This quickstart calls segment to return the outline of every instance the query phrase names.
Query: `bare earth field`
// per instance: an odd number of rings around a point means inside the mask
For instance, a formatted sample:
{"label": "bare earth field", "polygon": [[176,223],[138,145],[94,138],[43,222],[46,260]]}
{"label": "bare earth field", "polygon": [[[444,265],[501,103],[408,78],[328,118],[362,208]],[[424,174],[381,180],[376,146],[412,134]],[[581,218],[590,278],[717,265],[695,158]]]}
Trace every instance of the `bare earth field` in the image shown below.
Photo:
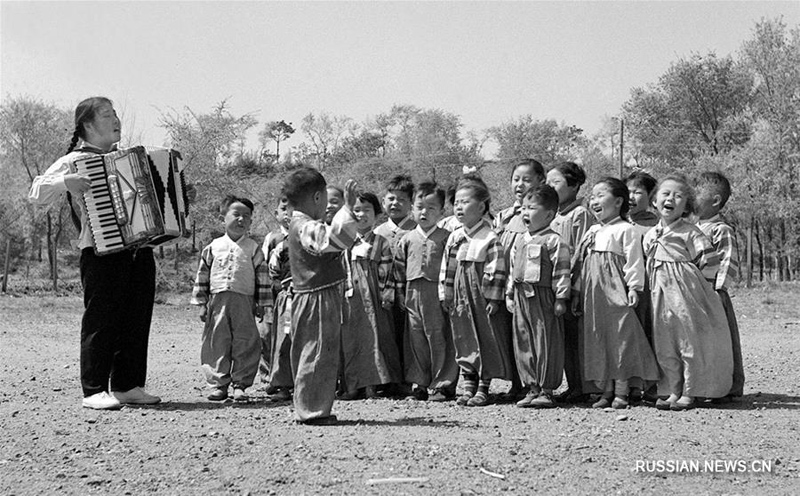
{"label": "bare earth field", "polygon": [[641,406],[624,411],[605,411],[579,406],[535,412],[500,403],[479,409],[401,400],[369,400],[334,404],[341,425],[326,427],[295,426],[290,403],[267,404],[263,391],[254,390],[249,404],[213,404],[206,401],[199,361],[201,325],[183,294],[156,306],[150,348],[148,389],[164,398],[163,404],[152,407],[128,407],[116,412],[95,412],[80,408],[79,349],[80,296],[0,296],[0,369],[4,378],[0,398],[0,494],[362,494],[531,494],[535,493],[800,494],[800,285],[784,285],[732,291],[741,326],[747,380],[743,402],[676,413]]}

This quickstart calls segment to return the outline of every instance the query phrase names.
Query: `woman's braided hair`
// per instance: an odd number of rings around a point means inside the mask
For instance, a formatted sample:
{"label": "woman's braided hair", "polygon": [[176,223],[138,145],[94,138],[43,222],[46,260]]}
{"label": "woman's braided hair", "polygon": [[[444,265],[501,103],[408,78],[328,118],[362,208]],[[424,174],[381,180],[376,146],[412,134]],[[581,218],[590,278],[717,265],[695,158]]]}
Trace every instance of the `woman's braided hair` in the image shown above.
{"label": "woman's braided hair", "polygon": [[[90,97],[80,102],[76,108],[75,113],[75,127],[71,141],[66,153],[67,154],[71,153],[76,147],[79,139],[85,139],[85,131],[84,124],[93,120],[97,111],[97,108],[103,104],[113,105],[110,99],[103,97]],[[81,228],[81,221],[73,205],[71,192],[67,191],[66,196],[68,204],[70,207],[70,217],[77,230],[80,232]]]}

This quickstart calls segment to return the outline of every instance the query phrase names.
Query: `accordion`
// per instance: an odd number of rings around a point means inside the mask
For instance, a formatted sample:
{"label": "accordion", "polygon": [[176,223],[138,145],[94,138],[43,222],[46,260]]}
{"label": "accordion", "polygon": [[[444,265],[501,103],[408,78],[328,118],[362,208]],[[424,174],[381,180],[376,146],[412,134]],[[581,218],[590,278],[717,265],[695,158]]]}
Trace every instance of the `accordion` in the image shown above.
{"label": "accordion", "polygon": [[139,146],[100,155],[82,155],[71,162],[71,172],[89,176],[91,188],[82,194],[87,218],[95,244],[95,254],[103,255],[145,245],[154,246],[161,245],[188,235],[186,224],[188,213],[188,203],[181,155],[177,150],[161,148],[147,148]]}

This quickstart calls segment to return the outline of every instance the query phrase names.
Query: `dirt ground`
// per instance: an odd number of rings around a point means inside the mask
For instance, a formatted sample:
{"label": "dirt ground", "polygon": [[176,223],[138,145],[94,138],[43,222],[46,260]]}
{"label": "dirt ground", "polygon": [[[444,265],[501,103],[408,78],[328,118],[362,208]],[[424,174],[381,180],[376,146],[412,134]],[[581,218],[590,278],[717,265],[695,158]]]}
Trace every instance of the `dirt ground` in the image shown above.
{"label": "dirt ground", "polygon": [[79,360],[80,296],[0,296],[0,343],[3,384],[0,394],[0,494],[335,494],[532,494],[537,493],[800,494],[800,367],[800,285],[785,285],[732,291],[741,326],[747,382],[742,403],[675,413],[642,406],[623,411],[604,411],[578,406],[536,412],[501,403],[478,409],[445,404],[383,399],[334,404],[341,425],[326,427],[295,426],[290,403],[267,404],[263,391],[254,391],[251,403],[213,404],[205,400],[199,361],[201,325],[183,294],[156,306],[150,348],[148,389],[164,397],[161,406],[127,407],[113,413],[80,408]]}

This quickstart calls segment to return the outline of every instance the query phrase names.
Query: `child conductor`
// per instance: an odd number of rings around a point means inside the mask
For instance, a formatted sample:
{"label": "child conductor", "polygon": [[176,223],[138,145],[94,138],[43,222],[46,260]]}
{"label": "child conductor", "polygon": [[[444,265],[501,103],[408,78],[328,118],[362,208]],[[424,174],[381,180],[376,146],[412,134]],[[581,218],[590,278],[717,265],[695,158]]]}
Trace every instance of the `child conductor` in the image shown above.
{"label": "child conductor", "polygon": [[310,168],[301,168],[291,174],[284,184],[282,193],[294,209],[287,239],[293,291],[292,310],[292,338],[291,361],[295,389],[293,398],[297,423],[312,425],[328,425],[336,423],[337,419],[331,412],[336,390],[336,384],[339,366],[344,297],[347,276],[339,255],[353,245],[357,235],[357,220],[352,211],[355,204],[357,183],[351,180],[347,182],[344,195],[345,205],[334,216],[330,226],[323,221],[327,204],[326,180],[318,171]]}

